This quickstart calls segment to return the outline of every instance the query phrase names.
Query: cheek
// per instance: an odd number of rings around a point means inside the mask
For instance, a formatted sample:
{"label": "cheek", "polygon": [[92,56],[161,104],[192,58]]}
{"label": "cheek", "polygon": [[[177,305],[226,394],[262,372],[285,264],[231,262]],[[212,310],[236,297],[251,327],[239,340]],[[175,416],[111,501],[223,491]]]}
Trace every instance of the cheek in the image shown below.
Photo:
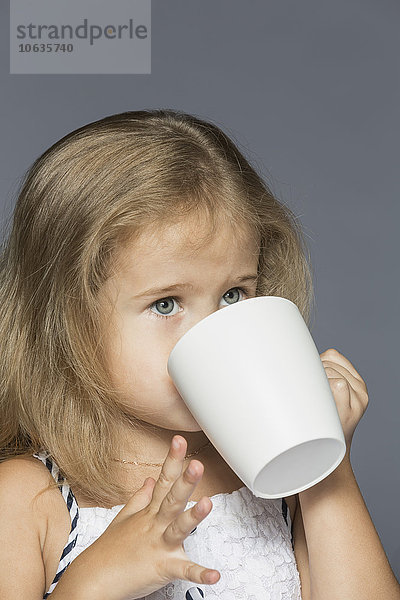
{"label": "cheek", "polygon": [[169,376],[166,370],[166,365],[170,350],[169,345],[158,336],[156,337],[152,334],[150,326],[142,329],[136,329],[135,334],[130,334],[128,328],[125,328],[123,333],[115,337],[112,343],[109,354],[109,362],[115,382],[120,386],[125,384],[129,386],[134,384],[137,389],[145,387],[151,383],[155,385],[160,381]]}

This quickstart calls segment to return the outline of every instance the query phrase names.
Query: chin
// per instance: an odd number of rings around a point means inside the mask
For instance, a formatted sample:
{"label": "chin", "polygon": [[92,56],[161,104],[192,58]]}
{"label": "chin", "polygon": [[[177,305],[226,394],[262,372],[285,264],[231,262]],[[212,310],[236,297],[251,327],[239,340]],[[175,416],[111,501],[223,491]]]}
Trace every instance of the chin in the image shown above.
{"label": "chin", "polygon": [[194,432],[198,431],[202,431],[202,428],[196,420],[192,413],[187,409],[188,414],[189,418],[188,426],[185,429],[186,431],[190,431]]}
{"label": "chin", "polygon": [[195,432],[202,431],[202,429],[200,425],[196,422],[195,421],[196,425],[192,427],[184,427],[186,428],[182,430],[184,431],[191,432]]}
{"label": "chin", "polygon": [[[182,414],[183,411],[182,418],[179,418],[179,423],[175,422],[174,428],[177,430],[184,431],[193,432],[202,431],[202,428],[196,420],[185,403],[183,399],[176,390],[176,398],[175,415]],[[174,414],[174,410],[171,406],[172,414]],[[171,425],[171,429],[173,428]]]}
{"label": "chin", "polygon": [[197,432],[202,431],[202,427],[198,424],[193,415],[187,410],[187,415],[180,419],[174,419],[173,423],[163,422],[162,427],[176,431],[189,432]]}

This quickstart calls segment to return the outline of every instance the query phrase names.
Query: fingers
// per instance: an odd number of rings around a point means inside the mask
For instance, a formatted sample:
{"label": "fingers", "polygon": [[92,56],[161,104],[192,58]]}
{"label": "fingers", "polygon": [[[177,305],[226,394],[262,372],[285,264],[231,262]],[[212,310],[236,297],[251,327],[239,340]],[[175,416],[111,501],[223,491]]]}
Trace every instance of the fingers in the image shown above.
{"label": "fingers", "polygon": [[200,461],[192,460],[182,474],[173,485],[164,498],[160,506],[156,519],[166,527],[174,519],[185,509],[186,505],[197,484],[203,476],[204,471],[204,467]]}
{"label": "fingers", "polygon": [[154,487],[155,483],[155,479],[148,477],[144,482],[141,488],[138,489],[129,500],[125,506],[120,512],[117,516],[119,520],[129,514],[134,514],[138,512],[148,506],[151,500],[152,496],[152,491]]}
{"label": "fingers", "polygon": [[173,520],[165,530],[163,536],[164,541],[168,544],[175,546],[182,544],[183,542],[197,525],[209,514],[212,508],[212,501],[207,497],[202,497],[194,506],[187,510],[180,513],[178,517]]}
{"label": "fingers", "polygon": [[334,348],[329,348],[320,355],[321,361],[332,361],[339,364],[350,372],[353,377],[364,383],[363,379],[349,360]]}
{"label": "fingers", "polygon": [[367,389],[364,380],[353,374],[354,369],[350,369],[344,366],[341,361],[337,361],[332,356],[331,361],[329,358],[325,358],[321,354],[321,362],[323,363],[327,376],[337,377],[338,374],[346,378],[354,390],[362,393],[366,393]]}
{"label": "fingers", "polygon": [[326,360],[322,360],[327,376],[329,377],[337,378],[341,376],[348,381],[351,386],[355,389],[360,385],[359,380],[354,377],[348,370],[341,366],[336,363]]}
{"label": "fingers", "polygon": [[368,395],[367,388],[363,380],[356,378],[344,367],[333,362],[324,360],[322,362],[324,366],[326,374],[331,385],[334,384],[335,388],[339,390],[347,388],[351,396],[350,400],[359,400],[365,408],[368,403]]}
{"label": "fingers", "polygon": [[[164,462],[158,479],[155,484],[151,501],[149,507],[153,511],[158,512],[159,508],[167,493],[177,479],[182,474],[183,462],[185,457],[187,446],[186,439],[176,434],[172,439],[168,454]],[[173,445],[174,441],[178,441],[178,448],[174,448]]]}
{"label": "fingers", "polygon": [[175,579],[184,579],[195,583],[212,584],[217,583],[220,578],[220,573],[214,569],[210,569],[189,561],[184,561],[180,559],[171,559],[170,562],[171,568]]}

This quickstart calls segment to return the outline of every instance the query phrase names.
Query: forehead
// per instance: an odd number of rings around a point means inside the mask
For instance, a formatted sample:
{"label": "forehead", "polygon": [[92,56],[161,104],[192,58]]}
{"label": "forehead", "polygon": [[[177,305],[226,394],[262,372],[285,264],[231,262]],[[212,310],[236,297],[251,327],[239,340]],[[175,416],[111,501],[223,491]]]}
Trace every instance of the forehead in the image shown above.
{"label": "forehead", "polygon": [[157,260],[164,264],[177,261],[185,261],[215,258],[240,256],[245,261],[258,256],[260,240],[253,228],[246,224],[237,224],[227,219],[219,219],[213,228],[210,221],[203,217],[192,217],[188,219],[182,219],[174,223],[164,223],[144,227],[138,235],[121,249],[118,263],[121,268],[130,267],[132,263],[132,259],[150,262]]}

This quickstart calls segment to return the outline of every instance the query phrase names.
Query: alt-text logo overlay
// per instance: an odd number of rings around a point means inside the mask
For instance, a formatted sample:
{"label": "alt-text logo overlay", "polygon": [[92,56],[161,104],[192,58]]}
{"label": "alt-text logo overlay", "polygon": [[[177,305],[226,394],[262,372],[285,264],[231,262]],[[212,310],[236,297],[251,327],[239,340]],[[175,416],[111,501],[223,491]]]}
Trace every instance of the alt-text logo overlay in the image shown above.
{"label": "alt-text logo overlay", "polygon": [[33,0],[10,0],[10,74],[151,74],[151,0]]}

